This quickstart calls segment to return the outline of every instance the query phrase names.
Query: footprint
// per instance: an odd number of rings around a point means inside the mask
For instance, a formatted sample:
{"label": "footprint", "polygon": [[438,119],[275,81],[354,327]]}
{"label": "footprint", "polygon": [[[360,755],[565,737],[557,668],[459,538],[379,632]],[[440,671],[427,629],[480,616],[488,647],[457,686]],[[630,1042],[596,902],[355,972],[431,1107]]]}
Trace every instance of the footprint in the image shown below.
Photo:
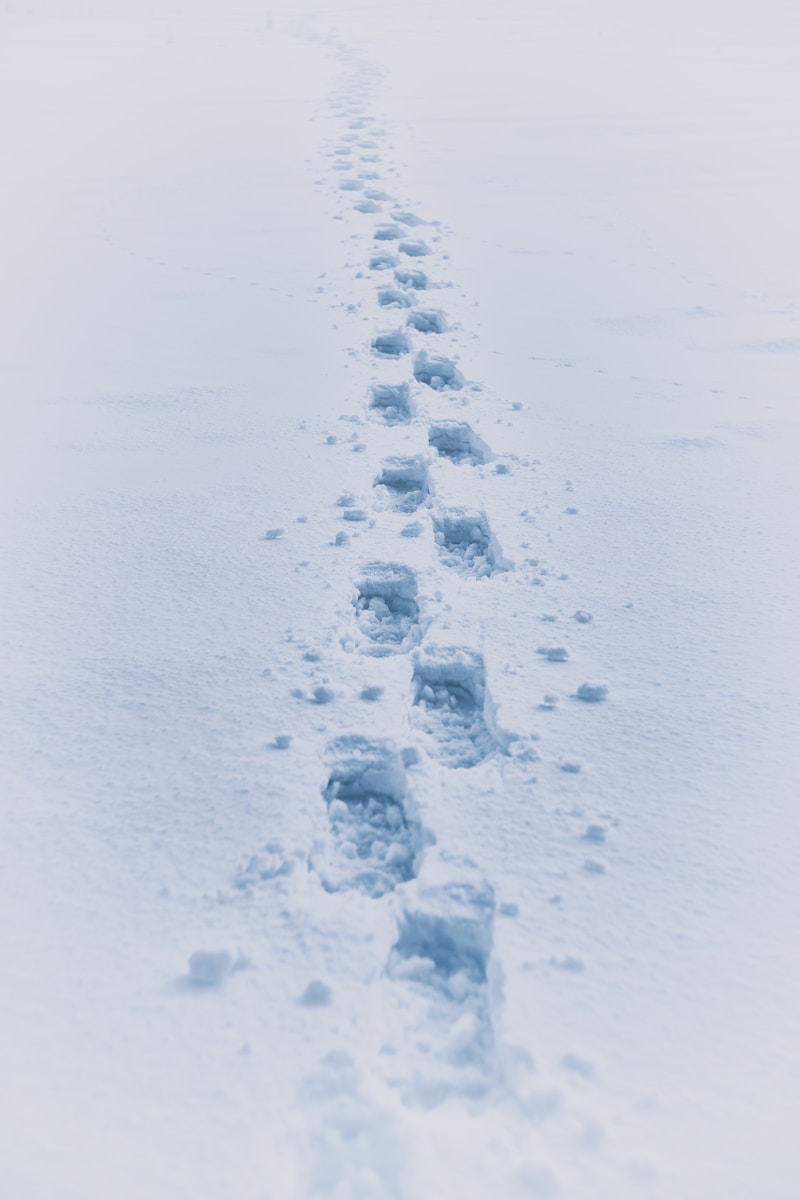
{"label": "footprint", "polygon": [[412,412],[409,386],[405,383],[395,385],[381,384],[374,385],[371,390],[369,409],[387,425],[406,424],[412,419]]}
{"label": "footprint", "polygon": [[354,205],[354,210],[362,213],[369,214],[380,212],[382,208],[381,204],[375,201],[367,199]]}
{"label": "footprint", "polygon": [[426,351],[421,351],[417,356],[414,363],[414,376],[417,381],[425,384],[436,390],[447,388],[458,390],[462,388],[464,382],[464,378],[453,361],[445,357],[429,356]]}
{"label": "footprint", "polygon": [[441,334],[447,329],[445,315],[441,310],[433,309],[417,309],[407,317],[407,324],[422,333],[430,333]]}
{"label": "footprint", "polygon": [[338,738],[328,747],[333,764],[323,795],[327,806],[330,840],[324,851],[312,858],[326,891],[333,892],[356,888],[372,898],[379,898],[416,876],[423,844],[421,824],[411,810],[402,758],[387,742],[347,734]]}
{"label": "footprint", "polygon": [[487,883],[455,882],[443,885],[417,889],[401,913],[397,941],[391,951],[388,972],[393,977],[414,975],[443,990],[448,990],[449,982],[459,973],[467,984],[482,986],[487,982],[488,966],[492,948],[495,904],[493,888]]}
{"label": "footprint", "polygon": [[339,184],[339,189],[347,191],[355,191],[359,190],[363,187],[363,183],[359,180],[355,179],[342,179]]}
{"label": "footprint", "polygon": [[449,768],[474,767],[498,749],[498,743],[488,728],[485,717],[487,693],[483,660],[479,654],[463,648],[436,649],[432,647],[417,656],[412,677],[414,692],[415,723],[435,740],[438,758]]}
{"label": "footprint", "polygon": [[434,520],[434,535],[443,562],[448,566],[465,574],[483,578],[493,575],[496,571],[505,569],[505,564],[500,556],[487,519],[484,514],[461,509],[440,513]]}
{"label": "footprint", "polygon": [[377,228],[373,234],[374,240],[381,241],[393,241],[403,237],[403,231],[400,226],[393,224],[385,224]]}
{"label": "footprint", "polygon": [[403,286],[407,286],[417,290],[425,290],[428,286],[428,278],[422,270],[406,268],[397,268],[394,273],[396,281]]}
{"label": "footprint", "polygon": [[382,357],[393,358],[398,358],[410,352],[410,344],[407,336],[401,328],[396,330],[381,332],[372,339],[371,346],[374,353]]}
{"label": "footprint", "polygon": [[471,428],[467,423],[447,420],[431,425],[429,431],[429,444],[436,449],[439,455],[458,465],[464,464],[481,465],[486,463],[491,456],[487,445]]}
{"label": "footprint", "polygon": [[388,287],[379,289],[378,294],[378,302],[381,307],[388,308],[407,308],[411,306],[413,302],[412,298],[402,289]]}
{"label": "footprint", "polygon": [[414,512],[427,499],[429,491],[427,464],[421,456],[411,457],[392,457],[385,460],[380,473],[375,480],[375,488],[384,488],[392,508],[396,511],[407,513]]}
{"label": "footprint", "polygon": [[427,224],[423,219],[412,213],[407,211],[394,211],[392,214],[393,219],[409,227],[415,227]]}
{"label": "footprint", "polygon": [[493,889],[472,870],[466,878],[423,888],[413,882],[405,888],[396,942],[389,955],[386,972],[389,978],[410,984],[418,994],[430,998],[430,1005],[421,1025],[423,1060],[413,1086],[419,1101],[429,1107],[454,1094],[477,1097],[485,1094],[495,1075],[495,1046],[488,985],[488,971],[492,949],[495,902]]}
{"label": "footprint", "polygon": [[399,243],[399,251],[409,257],[423,257],[429,255],[431,251],[427,244],[421,240],[406,240]]}
{"label": "footprint", "polygon": [[369,270],[387,270],[396,267],[398,261],[395,255],[388,252],[381,251],[371,255],[369,262]]}
{"label": "footprint", "polygon": [[358,584],[354,606],[358,628],[369,644],[365,649],[368,654],[381,657],[407,651],[420,642],[419,614],[416,576],[412,570],[399,564],[375,562],[367,565],[363,578]]}

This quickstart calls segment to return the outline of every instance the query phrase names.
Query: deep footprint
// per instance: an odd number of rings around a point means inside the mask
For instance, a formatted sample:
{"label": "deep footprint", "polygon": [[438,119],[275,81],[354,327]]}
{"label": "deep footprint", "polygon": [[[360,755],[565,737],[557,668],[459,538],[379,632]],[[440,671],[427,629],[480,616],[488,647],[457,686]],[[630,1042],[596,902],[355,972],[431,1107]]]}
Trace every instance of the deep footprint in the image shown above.
{"label": "deep footprint", "polygon": [[439,309],[416,309],[407,317],[407,324],[419,332],[426,334],[441,334],[447,330],[445,314]]}
{"label": "deep footprint", "polygon": [[386,358],[398,358],[410,352],[410,345],[407,337],[402,329],[382,332],[374,337],[371,343],[372,350],[376,355]]}
{"label": "deep footprint", "polygon": [[435,740],[438,758],[449,768],[474,767],[498,749],[498,744],[488,728],[484,715],[487,696],[484,665],[481,655],[468,650],[456,648],[441,650],[432,649],[417,658],[413,674],[415,722]]}
{"label": "deep footprint", "polygon": [[426,1023],[441,1023],[442,1033],[435,1056],[442,1065],[431,1072],[429,1052],[425,1056],[428,1069],[415,1083],[418,1101],[429,1106],[445,1099],[450,1094],[481,1096],[490,1088],[495,1071],[495,1046],[487,975],[492,951],[495,904],[493,888],[474,871],[466,871],[467,878],[424,888],[411,884],[400,915],[397,940],[388,957],[387,976],[409,984],[431,1000]]}
{"label": "deep footprint", "polygon": [[488,577],[503,568],[499,561],[487,519],[484,514],[457,509],[440,514],[434,521],[434,535],[442,561],[453,569],[480,579]]}
{"label": "deep footprint", "polygon": [[459,974],[473,985],[485,985],[493,941],[494,895],[490,884],[477,885],[469,882],[454,882],[443,886],[421,889],[401,914],[397,941],[390,954],[389,973],[394,976],[414,973],[417,978],[423,977],[434,986],[446,989],[453,977]]}
{"label": "deep footprint", "polygon": [[458,390],[463,387],[464,381],[463,377],[453,361],[445,357],[429,356],[426,351],[421,351],[417,356],[414,363],[414,376],[416,380],[436,390],[447,388]]}
{"label": "deep footprint", "polygon": [[381,288],[378,292],[378,302],[381,307],[388,308],[409,308],[413,302],[411,297],[404,291],[398,288]]}
{"label": "deep footprint", "polygon": [[456,464],[482,465],[489,461],[490,455],[489,447],[466,423],[455,421],[442,421],[431,425],[429,431],[429,444],[443,457]]}
{"label": "deep footprint", "polygon": [[420,641],[419,614],[416,576],[412,570],[399,564],[377,562],[368,564],[358,585],[354,605],[357,623],[361,633],[367,641],[366,652],[374,656],[383,656],[408,651]]}
{"label": "deep footprint", "polygon": [[333,892],[355,887],[372,898],[378,898],[416,876],[422,848],[422,830],[419,822],[410,810],[402,757],[385,742],[369,740],[359,735],[348,735],[336,739],[328,748],[334,763],[323,795],[326,803],[330,832],[330,845],[314,862],[326,890]]}
{"label": "deep footprint", "polygon": [[396,281],[403,286],[410,287],[415,290],[425,290],[428,286],[428,278],[422,270],[407,268],[397,268],[394,273]]}
{"label": "deep footprint", "polygon": [[375,480],[375,487],[383,489],[393,510],[408,513],[414,512],[427,499],[429,491],[427,464],[420,455],[410,457],[392,457],[385,460],[380,473]]}
{"label": "deep footprint", "polygon": [[412,418],[412,412],[409,386],[404,383],[395,385],[381,384],[375,385],[371,388],[369,407],[373,414],[388,425],[407,424]]}

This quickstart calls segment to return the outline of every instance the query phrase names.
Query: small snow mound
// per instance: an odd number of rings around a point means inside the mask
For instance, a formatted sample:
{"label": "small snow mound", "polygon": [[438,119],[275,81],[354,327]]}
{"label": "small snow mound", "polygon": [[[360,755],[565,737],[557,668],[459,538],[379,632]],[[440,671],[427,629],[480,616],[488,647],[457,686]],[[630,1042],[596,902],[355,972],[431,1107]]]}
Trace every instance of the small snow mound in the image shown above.
{"label": "small snow mound", "polygon": [[609,693],[609,689],[606,685],[602,685],[583,683],[578,688],[576,692],[576,698],[585,702],[595,703],[604,701],[607,697]]}

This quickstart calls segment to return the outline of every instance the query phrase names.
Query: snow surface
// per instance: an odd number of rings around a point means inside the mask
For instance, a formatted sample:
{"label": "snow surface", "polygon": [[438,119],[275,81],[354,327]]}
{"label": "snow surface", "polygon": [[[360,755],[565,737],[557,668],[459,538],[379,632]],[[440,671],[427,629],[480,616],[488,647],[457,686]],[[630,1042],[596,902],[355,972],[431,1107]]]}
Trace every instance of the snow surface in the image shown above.
{"label": "snow surface", "polygon": [[161,6],[49,0],[0,12],[0,110],[5,114],[2,327],[3,802],[0,835],[0,1192],[16,1200],[322,1200],[516,1200],[796,1200],[800,1066],[798,820],[798,406],[799,14],[781,0],[633,5],[622,0],[438,0]]}

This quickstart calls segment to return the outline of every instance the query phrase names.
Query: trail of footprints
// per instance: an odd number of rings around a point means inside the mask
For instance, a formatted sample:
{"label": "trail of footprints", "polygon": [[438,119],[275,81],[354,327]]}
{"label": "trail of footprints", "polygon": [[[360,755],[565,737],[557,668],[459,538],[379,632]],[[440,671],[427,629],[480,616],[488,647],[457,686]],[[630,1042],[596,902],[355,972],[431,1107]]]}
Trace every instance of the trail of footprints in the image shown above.
{"label": "trail of footprints", "polygon": [[[435,277],[441,262],[438,226],[395,202],[381,180],[382,131],[366,109],[375,73],[340,46],[340,58],[361,73],[362,83],[331,103],[342,130],[330,153],[335,190],[370,238],[363,265],[374,285],[374,310],[366,357],[374,374],[365,398],[366,430],[380,430],[383,457],[373,475],[371,504],[361,509],[349,492],[338,498],[344,519],[382,525],[409,517],[398,537],[427,538],[432,570],[453,581],[456,596],[477,588],[488,606],[501,575],[514,567],[503,558],[486,512],[462,506],[438,491],[449,483],[492,462],[491,448],[459,413],[469,383],[447,349],[450,321],[439,301],[446,285]],[[449,855],[423,820],[429,810],[413,793],[420,751],[400,748],[388,728],[384,737],[343,730],[329,741],[320,782],[320,818],[324,833],[309,855],[323,891],[383,903],[392,895],[398,916],[394,943],[386,949],[385,978],[412,991],[399,1007],[421,1012],[418,1044],[422,1058],[413,1099],[432,1105],[453,1092],[478,1097],[490,1091],[498,1076],[489,988],[495,909],[494,890],[473,862]],[[407,722],[423,755],[439,766],[450,797],[457,791],[458,772],[473,771],[505,750],[495,725],[483,656],[470,645],[440,645],[427,636],[432,623],[414,566],[404,560],[404,543],[398,539],[396,559],[364,561],[350,579],[350,617],[341,639],[344,651],[362,656],[392,677],[407,664]],[[247,887],[267,869],[254,859],[244,875]],[[362,690],[362,700],[377,701],[385,689],[377,684]],[[408,434],[423,430],[426,446],[409,448]],[[405,543],[410,558],[421,561],[420,544]],[[347,545],[348,534],[338,533],[334,544]],[[442,407],[452,406],[453,416],[441,416]]]}
{"label": "trail of footprints", "polygon": [[[427,839],[406,772],[418,752],[401,753],[390,740],[370,740],[356,733],[343,733],[329,744],[330,763],[322,794],[328,821],[327,838],[312,860],[324,888],[332,892],[356,891],[377,900],[398,889],[402,899],[396,939],[385,964],[387,977],[412,987],[426,1000],[434,1017],[450,1032],[434,1054],[459,1072],[459,1092],[481,1094],[491,1085],[493,1066],[488,976],[493,936],[494,892],[472,862],[455,862],[443,852],[425,869]],[[429,514],[428,527],[439,568],[483,588],[505,566],[485,513],[450,504],[434,493],[429,465],[438,459],[467,472],[491,461],[490,448],[465,420],[442,418],[426,423],[427,453],[405,453],[402,429],[424,420],[423,393],[459,394],[466,382],[454,359],[436,349],[436,340],[448,330],[447,313],[429,297],[437,288],[424,265],[436,255],[425,220],[397,205],[381,187],[366,186],[375,172],[362,169],[361,163],[380,164],[379,133],[361,105],[343,101],[337,107],[347,126],[341,141],[333,150],[334,168],[347,174],[336,183],[340,191],[354,194],[353,210],[367,221],[376,218],[366,264],[375,282],[376,328],[369,341],[369,353],[378,378],[367,391],[367,418],[397,433],[397,451],[384,457],[374,477],[371,510],[377,522],[384,513]],[[485,669],[481,655],[469,647],[429,645],[415,568],[401,561],[371,561],[353,579],[351,630],[342,638],[345,649],[376,659],[404,657],[408,660],[408,721],[433,759],[449,772],[474,769],[501,749],[492,730]],[[419,536],[424,527],[416,523],[400,531],[408,537]],[[379,378],[390,365],[395,381]]]}

